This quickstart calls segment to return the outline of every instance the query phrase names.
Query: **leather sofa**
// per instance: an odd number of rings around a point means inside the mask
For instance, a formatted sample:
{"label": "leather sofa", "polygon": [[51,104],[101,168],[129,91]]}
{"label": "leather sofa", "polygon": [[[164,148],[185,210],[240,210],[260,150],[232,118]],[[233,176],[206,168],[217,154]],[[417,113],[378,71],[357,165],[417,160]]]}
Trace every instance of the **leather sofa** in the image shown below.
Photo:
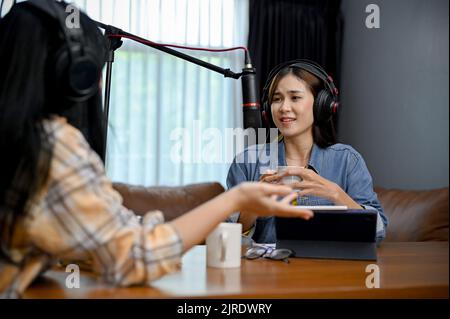
{"label": "leather sofa", "polygon": [[205,202],[222,193],[224,189],[220,183],[202,183],[183,186],[168,187],[166,186],[154,186],[150,187],[130,185],[122,183],[114,183],[113,186],[122,196],[123,200],[123,205],[140,215],[152,210],[159,210],[163,212],[166,221],[169,221],[183,214]]}
{"label": "leather sofa", "polygon": [[[389,224],[385,241],[448,241],[449,229],[448,217],[449,199],[449,192],[448,188],[420,191],[374,188],[389,220]],[[167,222],[175,218],[223,192],[224,188],[218,183],[205,183],[174,187],[154,187],[134,186],[121,183],[114,183],[114,187],[123,197],[124,205],[138,214],[142,214],[150,210],[161,210],[164,214]]]}
{"label": "leather sofa", "polygon": [[449,237],[449,188],[444,188],[429,190],[410,190],[388,189],[377,187],[375,190],[385,212],[389,219],[389,223],[386,235],[385,241],[398,241],[402,242],[421,241],[448,241]]}

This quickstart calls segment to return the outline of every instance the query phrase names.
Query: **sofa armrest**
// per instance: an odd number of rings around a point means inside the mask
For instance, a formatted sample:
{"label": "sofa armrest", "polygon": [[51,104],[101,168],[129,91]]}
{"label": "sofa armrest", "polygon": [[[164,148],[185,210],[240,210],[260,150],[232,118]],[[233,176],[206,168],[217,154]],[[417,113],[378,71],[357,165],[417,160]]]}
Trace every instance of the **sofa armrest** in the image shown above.
{"label": "sofa armrest", "polygon": [[382,206],[389,220],[385,242],[386,241],[448,241],[449,235],[448,208],[449,210],[449,189],[445,188],[421,191],[413,190],[385,189],[379,187],[375,189]]}
{"label": "sofa armrest", "polygon": [[113,188],[120,193],[123,199],[123,205],[137,214],[140,215],[152,210],[159,210],[163,212],[166,222],[174,219],[207,201],[224,192],[224,189],[220,183],[204,183],[170,187],[166,186],[153,186],[149,187],[143,186],[138,186],[121,183],[113,183]]}

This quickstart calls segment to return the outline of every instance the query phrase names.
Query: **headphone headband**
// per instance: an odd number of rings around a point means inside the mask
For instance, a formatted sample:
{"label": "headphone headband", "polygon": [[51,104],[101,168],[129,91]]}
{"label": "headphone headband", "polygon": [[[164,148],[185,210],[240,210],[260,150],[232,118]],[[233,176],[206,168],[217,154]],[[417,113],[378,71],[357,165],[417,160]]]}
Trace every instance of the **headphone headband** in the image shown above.
{"label": "headphone headband", "polygon": [[339,92],[335,85],[333,80],[320,65],[313,61],[305,59],[297,59],[282,63],[273,68],[269,74],[265,85],[263,91],[262,100],[264,101],[268,98],[268,94],[269,88],[273,80],[279,72],[283,69],[287,67],[294,67],[302,69],[311,73],[323,81],[325,86],[337,102]]}

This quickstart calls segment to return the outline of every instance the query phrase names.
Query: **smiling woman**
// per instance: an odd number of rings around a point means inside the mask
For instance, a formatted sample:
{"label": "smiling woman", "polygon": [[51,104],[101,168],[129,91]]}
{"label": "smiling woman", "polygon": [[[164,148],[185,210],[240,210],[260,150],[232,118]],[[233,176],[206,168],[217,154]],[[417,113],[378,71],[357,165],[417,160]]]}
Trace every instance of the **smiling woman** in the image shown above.
{"label": "smiling woman", "polygon": [[[296,68],[286,67],[279,71],[271,82],[268,91],[268,101],[271,106],[270,114],[272,115],[270,119],[272,127],[277,127],[283,136],[302,135],[306,134],[312,136],[316,144],[322,147],[325,147],[336,143],[336,136],[333,121],[330,120],[330,113],[323,109],[317,102],[316,107],[312,107],[317,99],[318,93],[325,89],[324,82],[311,73],[301,68]],[[302,118],[302,121],[296,121],[297,115]],[[297,107],[290,109],[293,104]],[[314,118],[316,120],[314,125]]]}
{"label": "smiling woman", "polygon": [[[289,73],[281,77],[277,84],[274,80],[272,86],[275,91],[272,95],[271,111],[273,120],[280,132],[285,138],[293,136],[312,135],[313,123],[314,122],[312,105],[314,101],[314,96],[312,90],[312,85],[305,81],[301,81],[302,76]],[[300,166],[306,166],[306,163],[299,163]]]}
{"label": "smiling woman", "polygon": [[[333,125],[333,118],[338,105],[337,97],[338,92],[330,76],[318,65],[308,60],[295,60],[278,65],[270,74],[263,91],[262,99],[266,116],[270,125],[278,128],[281,138],[269,144],[277,143],[278,155],[278,166],[290,166],[285,172],[270,175],[266,174],[262,163],[241,163],[237,159],[246,155],[239,154],[230,167],[227,182],[229,189],[244,181],[257,181],[273,183],[282,183],[285,176],[296,176],[300,180],[289,184],[298,190],[297,204],[301,206],[334,205],[346,206],[350,209],[372,209],[378,211],[377,236],[380,241],[384,237],[387,220],[373,188],[371,176],[361,155],[349,145],[337,143]],[[234,214],[232,221],[242,222],[244,230],[251,230],[255,242],[272,243],[276,241],[274,218],[259,218],[255,216]],[[270,153],[268,144],[259,147]],[[251,149],[246,149],[243,153],[248,153]]]}

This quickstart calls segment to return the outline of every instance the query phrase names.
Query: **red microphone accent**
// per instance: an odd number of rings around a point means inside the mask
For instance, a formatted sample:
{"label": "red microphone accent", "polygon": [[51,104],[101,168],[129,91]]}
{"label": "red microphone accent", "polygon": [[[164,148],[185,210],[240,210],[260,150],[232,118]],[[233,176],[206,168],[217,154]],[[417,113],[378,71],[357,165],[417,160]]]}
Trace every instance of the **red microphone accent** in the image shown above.
{"label": "red microphone accent", "polygon": [[338,103],[337,102],[333,102],[332,107],[332,111],[334,115],[337,111]]}
{"label": "red microphone accent", "polygon": [[253,107],[257,106],[255,107],[260,107],[260,103],[246,103],[241,106],[246,107]]}

